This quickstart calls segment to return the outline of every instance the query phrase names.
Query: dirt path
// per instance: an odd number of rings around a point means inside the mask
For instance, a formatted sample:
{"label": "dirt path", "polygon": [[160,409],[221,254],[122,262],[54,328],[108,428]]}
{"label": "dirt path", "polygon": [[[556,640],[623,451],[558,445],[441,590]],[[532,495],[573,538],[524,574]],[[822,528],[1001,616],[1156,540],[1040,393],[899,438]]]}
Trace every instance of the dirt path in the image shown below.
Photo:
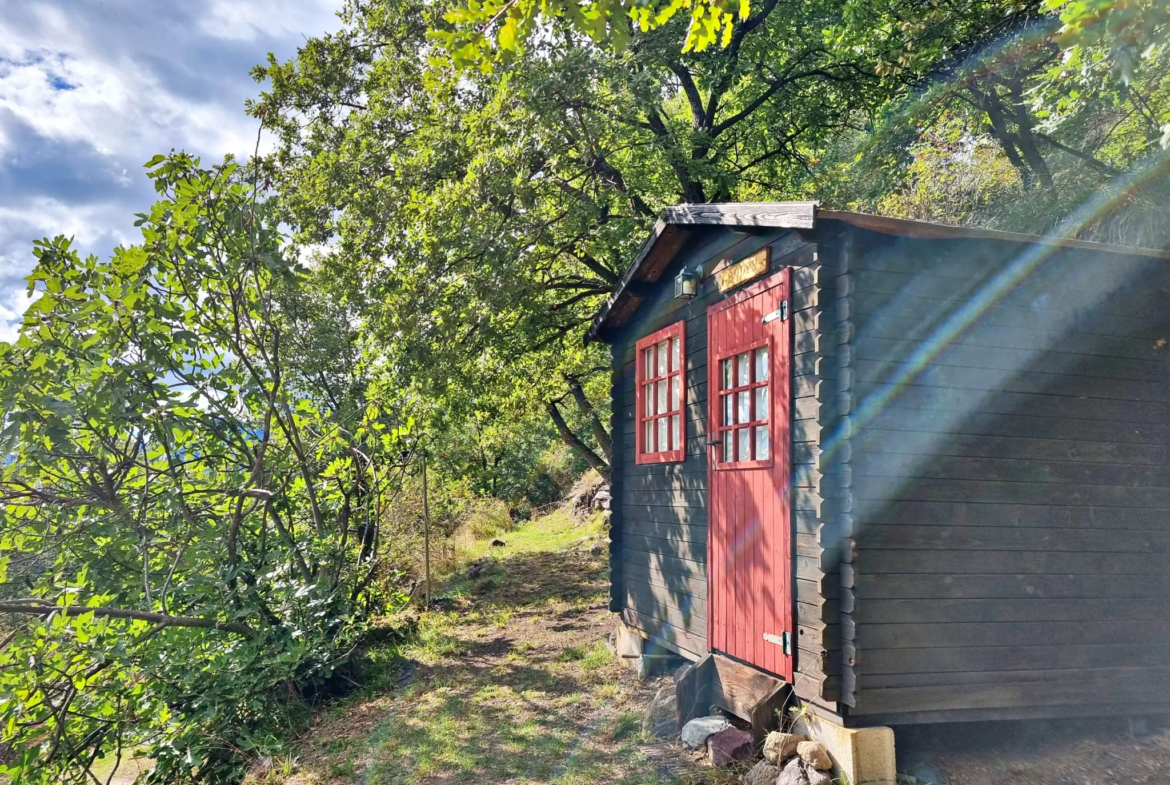
{"label": "dirt path", "polygon": [[417,785],[445,783],[670,783],[702,780],[702,774],[663,760],[662,749],[646,749],[641,734],[641,711],[656,685],[639,682],[619,664],[604,643],[614,621],[606,609],[607,567],[603,555],[590,554],[588,541],[559,551],[524,553],[497,559],[450,611],[423,616],[418,643],[403,650],[410,663],[373,696],[347,701],[322,716],[302,741],[292,775],[266,778],[291,783],[362,783],[366,785]]}

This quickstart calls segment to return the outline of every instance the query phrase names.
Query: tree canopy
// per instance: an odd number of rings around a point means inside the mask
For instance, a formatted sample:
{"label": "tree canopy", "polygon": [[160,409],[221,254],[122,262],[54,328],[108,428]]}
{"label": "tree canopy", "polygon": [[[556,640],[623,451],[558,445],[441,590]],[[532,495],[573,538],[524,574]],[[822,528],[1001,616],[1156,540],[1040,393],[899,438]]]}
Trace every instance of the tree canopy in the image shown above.
{"label": "tree canopy", "polygon": [[269,156],[208,167],[179,152],[148,163],[160,201],[140,217],[143,239],[106,259],[82,258],[65,237],[38,242],[29,288],[36,298],[13,345],[0,344],[0,498],[5,506],[0,541],[0,748],[19,751],[0,771],[19,783],[93,780],[89,768],[97,758],[145,748],[156,762],[155,782],[234,782],[247,759],[274,747],[297,701],[336,685],[370,618],[407,603],[422,506],[418,457],[428,454],[435,526],[445,538],[476,515],[504,523],[562,495],[586,466],[609,471],[608,349],[582,343],[583,332],[665,207],[676,203],[801,199],[882,214],[1163,247],[1170,243],[1162,213],[1170,193],[1170,18],[1158,0],[892,0],[585,2],[348,0],[337,31],[310,39],[285,63],[272,56],[253,73],[265,88],[246,108],[277,140]]}

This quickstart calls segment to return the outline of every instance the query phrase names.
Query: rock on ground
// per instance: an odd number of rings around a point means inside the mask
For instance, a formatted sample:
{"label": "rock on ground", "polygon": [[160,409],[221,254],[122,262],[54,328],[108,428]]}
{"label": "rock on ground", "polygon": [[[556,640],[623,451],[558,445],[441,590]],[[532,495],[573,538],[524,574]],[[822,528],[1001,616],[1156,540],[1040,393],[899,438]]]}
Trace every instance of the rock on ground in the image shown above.
{"label": "rock on ground", "polygon": [[743,775],[742,782],[746,785],[775,785],[777,778],[780,773],[780,768],[772,764],[765,760],[761,760],[747,772]]}
{"label": "rock on ground", "polygon": [[810,768],[818,770],[827,770],[831,768],[832,762],[830,755],[824,745],[818,742],[812,741],[805,741],[797,744],[797,753],[800,757]]}
{"label": "rock on ground", "polygon": [[766,761],[778,765],[782,764],[792,757],[797,754],[797,747],[799,743],[807,741],[806,737],[800,735],[780,732],[770,732],[766,738],[763,747],[763,756]]}
{"label": "rock on ground", "polygon": [[752,736],[750,732],[734,727],[729,727],[710,736],[707,740],[708,754],[710,762],[717,767],[726,767],[736,761],[750,758],[752,753]]}
{"label": "rock on ground", "polygon": [[656,739],[669,740],[678,738],[680,733],[680,727],[677,718],[672,717],[659,723],[649,730],[649,736]]}
{"label": "rock on ground", "polygon": [[731,726],[730,722],[724,717],[717,715],[696,718],[686,723],[681,730],[681,739],[684,745],[692,749],[698,749],[702,747],[710,736]]}
{"label": "rock on ground", "polygon": [[805,773],[803,762],[799,757],[794,757],[783,766],[777,779],[775,785],[809,785],[809,780]]}
{"label": "rock on ground", "polygon": [[832,785],[833,780],[831,774],[827,771],[816,770],[806,766],[805,769],[805,774],[810,785]]}
{"label": "rock on ground", "polygon": [[643,732],[649,733],[657,726],[666,721],[677,717],[677,702],[675,685],[671,683],[664,683],[658,690],[646,709],[644,714],[642,726]]}

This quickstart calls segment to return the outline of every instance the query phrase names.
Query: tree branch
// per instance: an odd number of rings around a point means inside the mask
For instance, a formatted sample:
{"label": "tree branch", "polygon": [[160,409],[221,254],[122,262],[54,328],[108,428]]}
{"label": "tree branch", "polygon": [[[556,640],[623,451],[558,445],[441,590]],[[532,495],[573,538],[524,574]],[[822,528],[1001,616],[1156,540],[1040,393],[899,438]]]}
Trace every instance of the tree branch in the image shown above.
{"label": "tree branch", "polygon": [[584,457],[587,462],[604,477],[609,478],[610,468],[608,463],[571,431],[554,401],[546,401],[545,406],[548,413],[562,440]]}
{"label": "tree branch", "polygon": [[106,607],[89,607],[75,606],[63,607],[51,604],[11,602],[0,602],[0,612],[36,615],[58,614],[66,616],[79,616],[91,613],[101,617],[141,620],[169,626],[214,629],[236,633],[248,638],[253,637],[255,633],[250,627],[238,622],[222,622],[218,620],[198,617],[176,616],[158,613]]}

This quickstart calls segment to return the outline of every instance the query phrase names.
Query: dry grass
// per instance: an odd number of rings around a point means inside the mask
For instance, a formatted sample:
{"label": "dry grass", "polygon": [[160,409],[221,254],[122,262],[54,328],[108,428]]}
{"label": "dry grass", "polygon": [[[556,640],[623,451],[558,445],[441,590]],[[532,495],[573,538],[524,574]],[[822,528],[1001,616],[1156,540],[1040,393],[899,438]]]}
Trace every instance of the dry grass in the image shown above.
{"label": "dry grass", "polygon": [[296,768],[290,775],[268,769],[257,781],[307,784],[434,785],[441,783],[561,783],[565,785],[713,781],[698,768],[646,760],[640,713],[654,687],[636,680],[619,664],[604,643],[614,621],[607,609],[607,553],[594,556],[589,550],[601,534],[599,519],[575,525],[563,510],[509,533],[505,549],[475,543],[464,551],[464,559],[491,557],[493,561],[477,580],[454,581],[448,595],[456,597],[453,611],[424,613],[416,640],[403,647],[400,673],[381,680],[382,688],[350,699],[322,713],[295,749]]}

